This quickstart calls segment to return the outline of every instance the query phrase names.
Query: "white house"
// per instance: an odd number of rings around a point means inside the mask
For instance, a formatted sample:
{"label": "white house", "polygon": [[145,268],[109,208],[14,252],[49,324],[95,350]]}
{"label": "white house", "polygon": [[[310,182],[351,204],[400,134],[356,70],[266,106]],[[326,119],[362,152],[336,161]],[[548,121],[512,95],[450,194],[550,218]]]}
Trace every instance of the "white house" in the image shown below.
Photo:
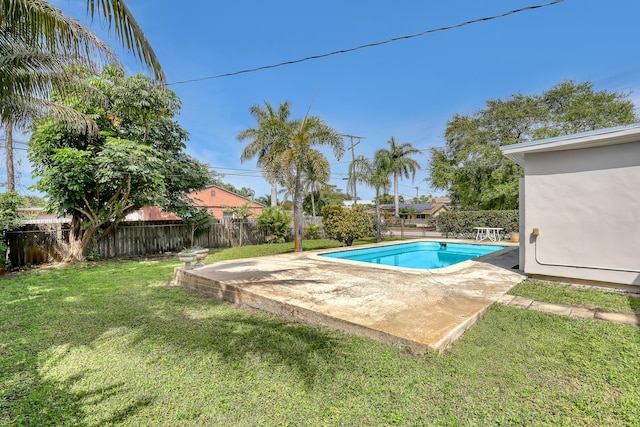
{"label": "white house", "polygon": [[524,167],[524,178],[520,183],[520,268],[530,275],[566,278],[640,286],[640,123],[629,126],[618,127],[501,147],[504,155]]}

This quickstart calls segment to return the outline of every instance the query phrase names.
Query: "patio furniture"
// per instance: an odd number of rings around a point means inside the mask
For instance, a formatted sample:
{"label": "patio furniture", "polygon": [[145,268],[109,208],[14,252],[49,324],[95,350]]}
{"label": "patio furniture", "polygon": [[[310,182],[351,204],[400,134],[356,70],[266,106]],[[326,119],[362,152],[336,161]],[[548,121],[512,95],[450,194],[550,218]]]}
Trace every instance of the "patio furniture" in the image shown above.
{"label": "patio furniture", "polygon": [[495,242],[500,240],[500,232],[504,228],[490,227],[474,227],[474,230],[476,230],[476,241],[489,240]]}

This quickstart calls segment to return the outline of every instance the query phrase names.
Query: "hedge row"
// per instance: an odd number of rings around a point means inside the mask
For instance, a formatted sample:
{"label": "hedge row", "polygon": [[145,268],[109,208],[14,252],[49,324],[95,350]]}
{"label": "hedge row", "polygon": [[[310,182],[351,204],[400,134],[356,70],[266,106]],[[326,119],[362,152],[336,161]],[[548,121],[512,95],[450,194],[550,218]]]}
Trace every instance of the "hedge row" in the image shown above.
{"label": "hedge row", "polygon": [[515,210],[489,210],[485,211],[451,211],[440,214],[437,219],[439,231],[447,236],[452,235],[455,237],[473,237],[475,233],[474,227],[494,227],[503,228],[504,233],[518,232],[519,226],[519,211]]}

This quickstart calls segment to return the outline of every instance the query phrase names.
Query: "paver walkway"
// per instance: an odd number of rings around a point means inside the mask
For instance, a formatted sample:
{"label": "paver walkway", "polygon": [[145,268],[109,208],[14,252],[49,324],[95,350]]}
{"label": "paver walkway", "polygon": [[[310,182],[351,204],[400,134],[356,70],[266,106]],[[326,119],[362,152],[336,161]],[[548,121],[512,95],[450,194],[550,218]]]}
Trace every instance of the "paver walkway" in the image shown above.
{"label": "paver walkway", "polygon": [[505,305],[524,309],[528,309],[580,319],[595,319],[609,321],[625,325],[637,327],[640,326],[640,316],[632,313],[620,313],[603,311],[597,308],[593,308],[581,306],[560,304],[548,303],[536,301],[530,298],[505,294],[497,303]]}

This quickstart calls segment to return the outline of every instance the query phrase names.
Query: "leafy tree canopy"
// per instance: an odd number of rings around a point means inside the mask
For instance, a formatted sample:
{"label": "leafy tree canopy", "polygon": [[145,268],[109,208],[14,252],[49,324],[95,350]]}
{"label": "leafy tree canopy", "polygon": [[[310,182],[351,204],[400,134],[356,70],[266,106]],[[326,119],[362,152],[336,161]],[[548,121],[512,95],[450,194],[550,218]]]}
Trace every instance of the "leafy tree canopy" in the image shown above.
{"label": "leafy tree canopy", "polygon": [[106,234],[129,213],[143,206],[155,205],[181,216],[187,215],[195,208],[187,195],[190,191],[203,188],[209,182],[206,167],[183,152],[188,133],[172,118],[179,113],[180,101],[174,93],[156,85],[153,80],[141,74],[126,78],[119,67],[107,66],[99,76],[89,76],[88,80],[101,95],[89,103],[79,98],[67,97],[60,100],[93,117],[101,131],[98,135],[82,134],[46,118],[34,124],[28,155],[34,169],[34,175],[40,178],[34,188],[47,194],[49,209],[60,216],[72,215],[72,241],[68,260],[83,259],[86,249],[92,238]]}
{"label": "leafy tree canopy", "polygon": [[4,233],[20,227],[22,224],[22,218],[18,210],[18,208],[25,206],[25,199],[15,192],[8,192],[0,193],[0,233],[2,233],[2,239],[4,239]]}
{"label": "leafy tree canopy", "polygon": [[432,188],[447,191],[454,205],[466,210],[484,209],[518,209],[518,180],[523,174],[522,167],[506,159],[500,151],[500,146],[632,123],[638,120],[634,112],[634,105],[626,93],[595,91],[590,82],[578,83],[567,80],[538,95],[515,94],[506,100],[488,100],[485,108],[470,115],[458,114],[448,121],[445,133],[445,147],[432,148],[429,169],[429,177]]}
{"label": "leafy tree canopy", "polygon": [[[308,215],[313,215],[313,209],[312,204],[315,203],[315,211],[320,213],[325,206],[342,206],[343,201],[350,200],[350,196],[344,193],[335,185],[329,185],[324,186],[316,191],[310,192],[304,197],[303,206],[304,212]],[[313,195],[314,199],[311,199]]]}

